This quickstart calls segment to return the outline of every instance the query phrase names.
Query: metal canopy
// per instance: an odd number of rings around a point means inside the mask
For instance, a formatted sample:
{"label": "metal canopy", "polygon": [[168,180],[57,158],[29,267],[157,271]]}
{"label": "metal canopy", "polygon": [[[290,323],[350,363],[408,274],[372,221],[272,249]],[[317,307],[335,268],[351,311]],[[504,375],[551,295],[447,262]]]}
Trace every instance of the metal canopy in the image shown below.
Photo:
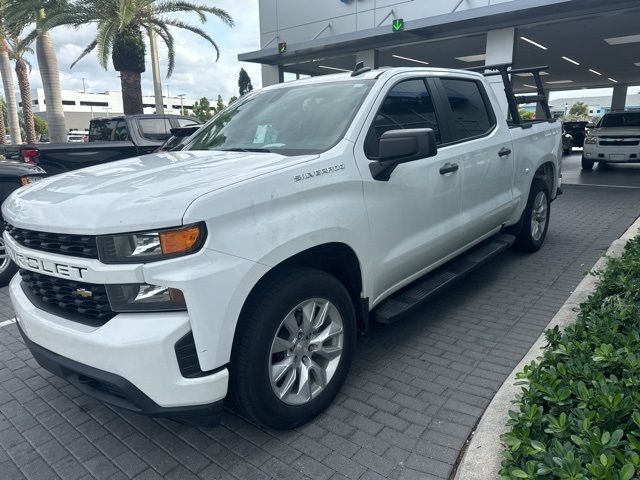
{"label": "metal canopy", "polygon": [[[288,45],[288,52],[283,55],[277,54],[275,48],[239,55],[240,60],[282,65],[285,71],[313,75],[335,73],[337,69],[351,70],[355,62],[355,52],[375,48],[379,50],[379,66],[420,66],[425,64],[406,59],[416,60],[438,67],[465,68],[483,65],[486,48],[486,31],[509,26],[518,26],[518,34],[515,51],[514,68],[522,68],[534,65],[549,65],[550,69],[543,79],[547,90],[569,90],[579,88],[611,87],[620,84],[640,84],[640,47],[640,43],[623,43],[611,45],[604,39],[640,35],[640,6],[638,0],[528,0],[529,7],[523,10],[521,2],[509,2],[406,23],[404,32],[393,34],[386,26],[331,38],[328,46],[328,38],[321,38],[302,44]],[[522,75],[514,77],[514,89],[518,92],[534,91],[532,79]],[[546,51],[525,41],[520,38],[525,37],[546,48]],[[563,56],[580,64],[576,65]]]}

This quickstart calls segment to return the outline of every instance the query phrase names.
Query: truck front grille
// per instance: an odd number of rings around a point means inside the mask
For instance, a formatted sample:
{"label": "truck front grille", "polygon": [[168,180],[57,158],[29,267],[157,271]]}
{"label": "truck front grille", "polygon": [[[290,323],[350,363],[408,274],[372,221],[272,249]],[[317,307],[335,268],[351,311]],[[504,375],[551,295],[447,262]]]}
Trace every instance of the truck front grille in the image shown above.
{"label": "truck front grille", "polygon": [[47,252],[64,255],[71,256],[94,259],[98,259],[98,253],[96,237],[91,235],[81,235],[41,232],[23,229],[15,227],[5,222],[5,229],[14,240],[19,244],[25,247]]}
{"label": "truck front grille", "polygon": [[92,326],[102,326],[115,315],[110,306],[107,296],[105,285],[90,284],[54,277],[21,269],[20,271],[23,291],[36,306],[55,315]]}
{"label": "truck front grille", "polygon": [[640,140],[626,139],[624,140],[618,140],[620,141],[612,140],[600,140],[600,146],[636,146],[640,145]]}

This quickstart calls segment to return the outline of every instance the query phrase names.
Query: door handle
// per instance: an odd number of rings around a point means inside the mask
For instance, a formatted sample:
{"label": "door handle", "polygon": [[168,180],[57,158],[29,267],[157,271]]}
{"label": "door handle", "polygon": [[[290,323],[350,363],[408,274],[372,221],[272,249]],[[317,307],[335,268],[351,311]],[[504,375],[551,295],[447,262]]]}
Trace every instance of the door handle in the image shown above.
{"label": "door handle", "polygon": [[459,165],[454,163],[454,164],[450,163],[446,163],[440,168],[439,173],[442,175],[455,172],[459,170]]}
{"label": "door handle", "polygon": [[498,153],[499,157],[503,157],[508,156],[512,153],[511,149],[504,147]]}

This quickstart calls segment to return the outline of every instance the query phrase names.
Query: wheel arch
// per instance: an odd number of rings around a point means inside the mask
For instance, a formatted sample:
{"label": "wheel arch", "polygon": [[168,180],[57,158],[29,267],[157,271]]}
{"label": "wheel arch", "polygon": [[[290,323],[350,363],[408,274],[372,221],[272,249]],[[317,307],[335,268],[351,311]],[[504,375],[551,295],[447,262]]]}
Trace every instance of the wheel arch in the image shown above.
{"label": "wheel arch", "polygon": [[290,269],[299,268],[308,268],[323,271],[335,277],[345,286],[352,300],[360,329],[366,329],[368,318],[368,300],[362,298],[364,289],[362,264],[354,250],[347,243],[337,242],[329,242],[305,249],[293,255],[270,268],[254,285],[248,295],[241,309],[239,318],[236,326],[236,330],[240,324],[245,310],[250,307],[257,297],[262,287],[275,277]]}

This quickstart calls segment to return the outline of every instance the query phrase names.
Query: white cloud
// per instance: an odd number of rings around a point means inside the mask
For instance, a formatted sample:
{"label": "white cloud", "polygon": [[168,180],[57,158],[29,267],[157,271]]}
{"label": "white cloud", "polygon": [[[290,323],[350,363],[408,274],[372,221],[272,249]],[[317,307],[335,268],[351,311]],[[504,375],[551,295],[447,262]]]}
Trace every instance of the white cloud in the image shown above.
{"label": "white cloud", "polygon": [[[173,77],[166,78],[167,67],[166,48],[159,39],[160,66],[162,77],[163,91],[166,96],[168,85],[171,96],[183,93],[189,98],[199,98],[205,96],[214,100],[219,93],[226,102],[233,95],[238,95],[237,79],[240,68],[245,68],[251,77],[254,87],[259,87],[261,79],[260,66],[256,64],[238,62],[237,54],[259,49],[259,31],[258,0],[216,0],[215,5],[228,11],[237,25],[230,29],[215,17],[211,16],[206,24],[200,26],[196,16],[184,14],[180,19],[202,27],[217,43],[221,52],[220,60],[215,63],[215,51],[207,41],[188,31],[172,28],[175,39],[176,61]],[[64,28],[54,29],[51,33],[57,53],[62,89],[82,91],[84,78],[87,92],[120,91],[118,74],[110,63],[107,72],[99,65],[95,53],[88,55],[70,70],[70,65],[95,37],[95,26],[88,26],[77,30]],[[147,69],[142,75],[142,89],[144,95],[153,95],[151,67],[147,51]],[[30,76],[32,87],[41,87],[41,80],[35,59],[31,59],[33,70]]]}

